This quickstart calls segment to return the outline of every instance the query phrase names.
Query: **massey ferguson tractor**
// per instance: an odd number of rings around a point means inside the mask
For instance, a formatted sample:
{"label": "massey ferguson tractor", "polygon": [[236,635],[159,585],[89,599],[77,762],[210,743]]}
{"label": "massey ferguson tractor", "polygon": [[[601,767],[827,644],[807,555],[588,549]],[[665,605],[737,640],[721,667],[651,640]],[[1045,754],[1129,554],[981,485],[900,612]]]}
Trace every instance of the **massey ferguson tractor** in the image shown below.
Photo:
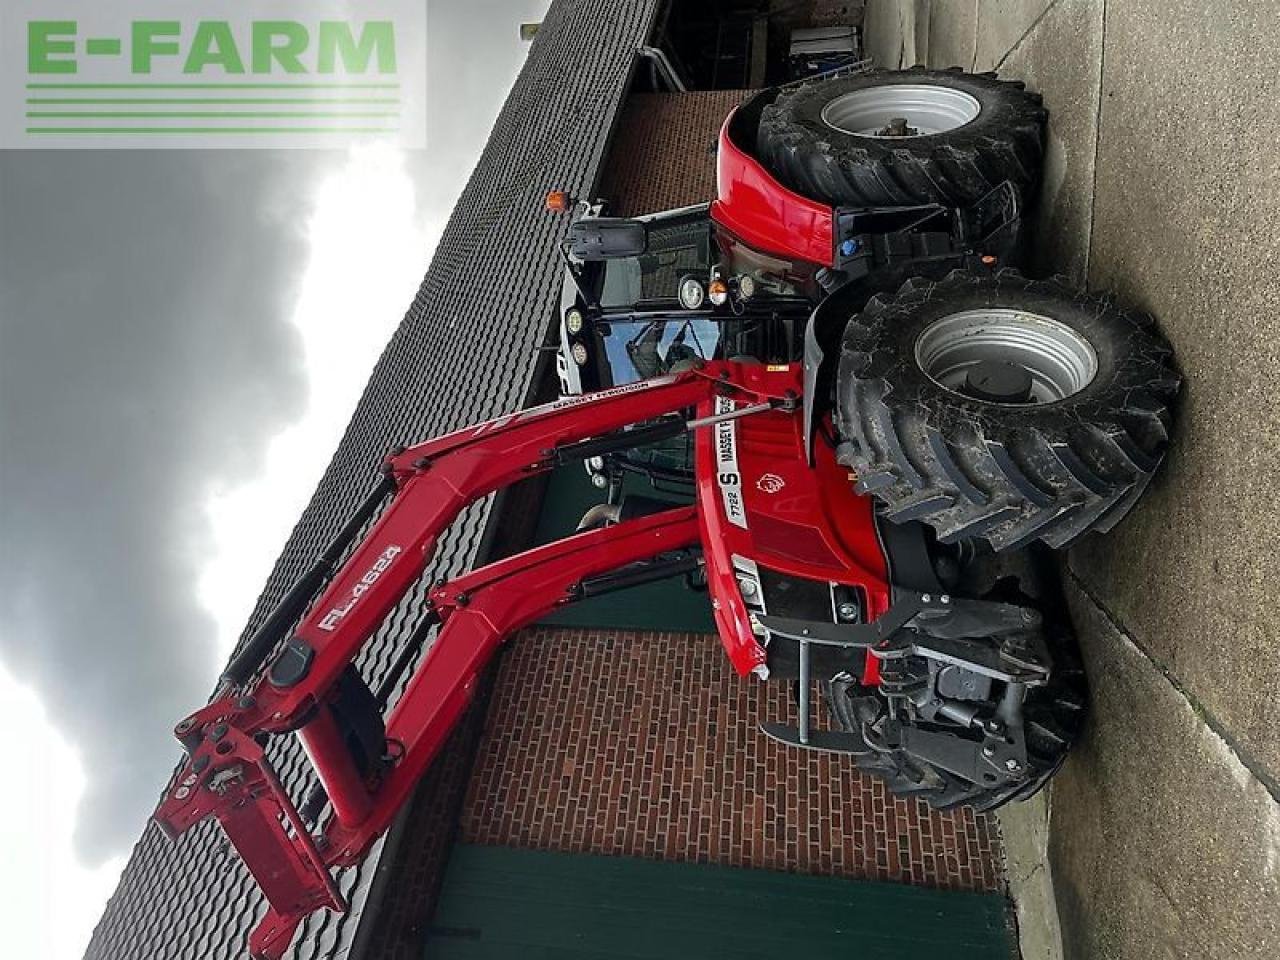
{"label": "massey ferguson tractor", "polygon": [[[566,397],[387,454],[380,481],[337,537],[228,665],[213,699],[175,728],[187,753],[154,817],[173,837],[209,815],[218,819],[271,905],[249,942],[253,957],[280,958],[302,917],[319,908],[345,909],[330,870],[358,863],[404,803],[466,707],[486,666],[511,634],[567,603],[659,579],[693,574],[705,585],[724,652],[744,682],[780,681],[794,690],[795,724],[764,724],[763,733],[795,748],[836,752],[898,793],[944,808],[967,804],[983,810],[1033,794],[1061,764],[1086,708],[1082,669],[1042,554],[1115,526],[1141,495],[1165,453],[1179,380],[1169,347],[1151,321],[1095,296],[1014,272],[1039,173],[1044,112],[1037,96],[994,76],[918,70],[837,77],[762,92],[729,115],[718,139],[718,197],[709,205],[638,219],[584,216],[570,226],[560,368]],[[572,535],[431,586],[416,630],[379,688],[371,691],[353,661],[389,613],[422,576],[438,538],[465,507],[499,488],[571,462],[587,463],[606,499]],[[315,770],[319,787],[297,802],[283,789],[263,751],[271,736],[296,734]],[[620,495],[619,470],[688,489],[684,503]],[[404,673],[413,669],[402,695],[388,704]]]}

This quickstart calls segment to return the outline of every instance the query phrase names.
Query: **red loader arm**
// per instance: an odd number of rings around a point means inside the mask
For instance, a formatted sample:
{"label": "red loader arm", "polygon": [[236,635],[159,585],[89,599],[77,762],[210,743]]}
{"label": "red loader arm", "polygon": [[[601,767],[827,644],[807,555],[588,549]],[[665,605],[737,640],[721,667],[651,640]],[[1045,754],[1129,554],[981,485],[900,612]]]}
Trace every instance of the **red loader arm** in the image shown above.
{"label": "red loader arm", "polygon": [[[439,624],[437,637],[385,722],[379,717],[391,685],[374,696],[364,687],[354,701],[381,724],[380,756],[363,763],[353,750],[343,714],[350,711],[351,661],[425,569],[438,538],[468,503],[561,462],[636,443],[637,434],[686,429],[680,416],[618,436],[616,430],[689,408],[723,393],[751,402],[782,401],[765,389],[771,378],[752,369],[712,363],[704,368],[531,408],[391,454],[384,465],[386,480],[228,667],[214,701],[180,723],[174,732],[189,753],[154,816],[170,837],[212,814],[219,822],[262,889],[271,907],[249,940],[253,957],[280,958],[303,916],[320,907],[346,908],[328,870],[356,863],[388,825],[440,748],[472,696],[478,676],[506,636],[579,596],[593,579],[629,567],[698,543],[697,510],[686,506],[570,537],[477,570],[432,589],[423,618],[401,659],[406,665],[431,628]],[[259,744],[268,735],[297,731],[334,811],[316,837],[278,780]],[[393,489],[396,497],[307,612],[264,674],[251,682],[354,537]]]}

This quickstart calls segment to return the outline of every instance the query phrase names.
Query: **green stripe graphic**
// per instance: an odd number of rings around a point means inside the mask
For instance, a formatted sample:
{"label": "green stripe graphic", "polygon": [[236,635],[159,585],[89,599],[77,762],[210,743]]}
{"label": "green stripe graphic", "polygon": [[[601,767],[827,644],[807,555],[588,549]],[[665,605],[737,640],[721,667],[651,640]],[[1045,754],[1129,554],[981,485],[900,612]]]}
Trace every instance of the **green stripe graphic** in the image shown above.
{"label": "green stripe graphic", "polygon": [[[44,121],[24,128],[27,134],[147,134],[399,134],[400,82],[280,81],[262,82],[177,82],[143,81],[111,83],[72,81],[27,82],[26,90],[51,94],[27,96],[27,121]],[[210,125],[85,125],[84,120],[205,120]],[[290,125],[233,126],[221,122],[248,119],[300,122]],[[386,120],[388,125],[345,125],[342,121]],[[112,53],[110,41],[94,44],[94,53]],[[173,90],[177,95],[147,96],[148,92],[167,93]],[[74,121],[74,125],[48,123],[61,120]],[[253,96],[252,91],[264,91],[267,95]],[[85,109],[48,109],[79,106]],[[354,110],[341,109],[346,105],[356,105]],[[335,121],[317,125],[316,120]]]}
{"label": "green stripe graphic", "polygon": [[401,102],[399,98],[355,97],[334,97],[267,98],[257,97],[219,98],[199,97],[159,97],[155,98],[137,97],[74,98],[52,97],[29,97],[25,102],[30,105],[65,104],[83,105],[88,104],[226,104],[232,105],[241,104],[382,104],[397,105]]}

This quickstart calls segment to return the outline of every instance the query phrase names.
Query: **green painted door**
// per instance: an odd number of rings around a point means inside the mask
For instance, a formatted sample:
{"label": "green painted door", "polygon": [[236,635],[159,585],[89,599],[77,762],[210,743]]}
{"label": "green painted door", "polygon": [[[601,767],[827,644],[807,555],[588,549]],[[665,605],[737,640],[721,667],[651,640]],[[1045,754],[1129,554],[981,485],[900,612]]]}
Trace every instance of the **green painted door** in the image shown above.
{"label": "green painted door", "polygon": [[1006,960],[1015,955],[1007,920],[1006,901],[1001,895],[936,891],[916,887],[715,866],[460,844],[454,849],[425,949],[426,960],[721,960],[780,958],[863,960]]}

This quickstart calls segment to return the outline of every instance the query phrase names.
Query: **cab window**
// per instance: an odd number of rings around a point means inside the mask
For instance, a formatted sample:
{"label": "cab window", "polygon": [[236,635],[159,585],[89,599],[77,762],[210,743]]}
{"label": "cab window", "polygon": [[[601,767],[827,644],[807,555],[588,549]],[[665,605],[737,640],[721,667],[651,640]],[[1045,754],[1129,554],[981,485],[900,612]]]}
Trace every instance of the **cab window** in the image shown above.
{"label": "cab window", "polygon": [[706,281],[711,269],[713,256],[711,227],[704,212],[656,220],[649,225],[647,252],[641,256],[606,261],[600,295],[600,306],[606,310],[627,307],[646,302],[676,300],[679,280],[690,273]]}

